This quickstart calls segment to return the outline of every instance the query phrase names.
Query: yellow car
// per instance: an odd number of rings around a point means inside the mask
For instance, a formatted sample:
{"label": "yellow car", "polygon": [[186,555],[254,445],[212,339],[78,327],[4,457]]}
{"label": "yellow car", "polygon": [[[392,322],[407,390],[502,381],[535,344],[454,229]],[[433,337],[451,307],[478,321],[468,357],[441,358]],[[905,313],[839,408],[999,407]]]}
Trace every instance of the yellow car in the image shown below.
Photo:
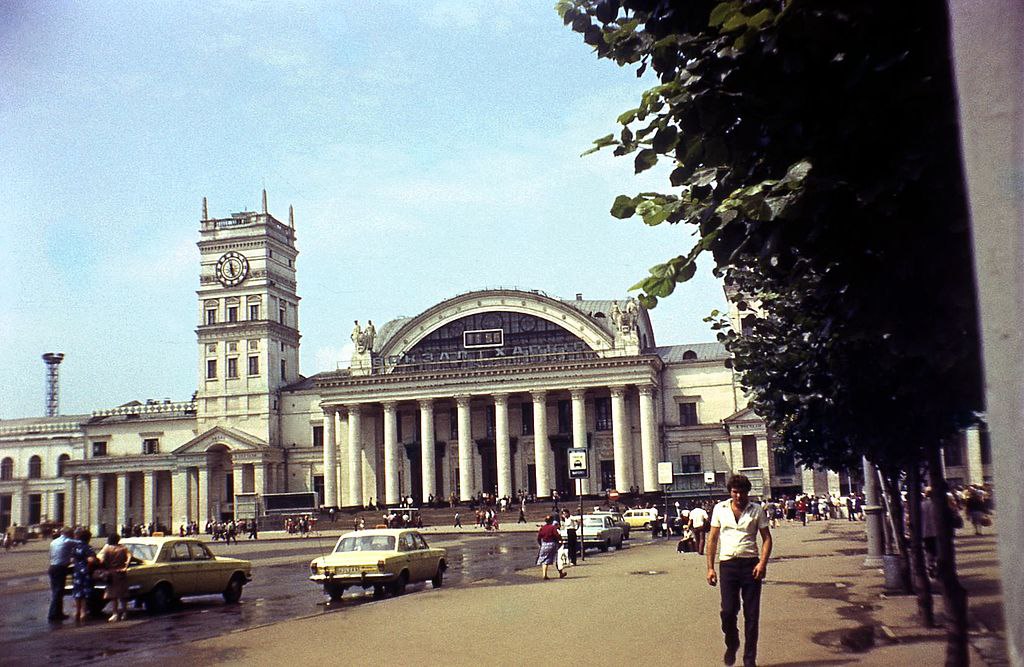
{"label": "yellow car", "polygon": [[[122,539],[120,543],[128,548],[131,554],[127,577],[128,590],[130,599],[143,601],[148,612],[163,612],[182,597],[203,595],[220,594],[227,603],[235,603],[240,599],[244,585],[252,580],[250,561],[214,555],[201,540],[187,537],[142,537]],[[88,601],[89,612],[100,615],[106,603],[103,596],[105,585],[103,581],[95,581],[94,594]]]}
{"label": "yellow car", "polygon": [[655,519],[658,517],[658,510],[651,508],[638,508],[628,510],[622,514],[623,520],[632,528],[641,528],[645,529],[650,528]]}
{"label": "yellow car", "polygon": [[417,530],[403,529],[373,529],[352,532],[342,535],[331,554],[313,560],[310,564],[310,580],[323,587],[325,593],[333,600],[339,599],[347,587],[358,586],[367,590],[372,587],[376,596],[382,596],[386,590],[395,596],[403,593],[407,584],[429,580],[434,588],[441,587],[447,564],[446,549],[429,547],[425,539]]}

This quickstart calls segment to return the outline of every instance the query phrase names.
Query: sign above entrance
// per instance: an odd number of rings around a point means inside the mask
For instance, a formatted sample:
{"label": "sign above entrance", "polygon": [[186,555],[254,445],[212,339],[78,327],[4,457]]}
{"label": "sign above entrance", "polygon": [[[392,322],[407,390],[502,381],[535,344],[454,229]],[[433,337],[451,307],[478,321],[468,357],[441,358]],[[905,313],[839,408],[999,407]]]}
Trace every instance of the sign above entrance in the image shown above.
{"label": "sign above entrance", "polygon": [[588,477],[587,449],[583,448],[570,448],[567,450],[569,469],[569,475],[571,479],[583,479]]}

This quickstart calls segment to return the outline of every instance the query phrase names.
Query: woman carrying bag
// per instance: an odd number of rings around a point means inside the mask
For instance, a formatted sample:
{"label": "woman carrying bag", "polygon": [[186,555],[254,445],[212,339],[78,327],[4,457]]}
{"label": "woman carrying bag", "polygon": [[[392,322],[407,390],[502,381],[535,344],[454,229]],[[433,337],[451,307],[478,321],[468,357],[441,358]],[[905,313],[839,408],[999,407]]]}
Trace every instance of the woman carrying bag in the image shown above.
{"label": "woman carrying bag", "polygon": [[98,556],[106,572],[106,586],[104,598],[113,602],[113,614],[108,618],[109,623],[127,619],[127,600],[128,596],[127,575],[127,569],[130,558],[130,551],[124,546],[119,544],[120,538],[117,533],[113,533],[107,538],[107,543],[100,552]]}

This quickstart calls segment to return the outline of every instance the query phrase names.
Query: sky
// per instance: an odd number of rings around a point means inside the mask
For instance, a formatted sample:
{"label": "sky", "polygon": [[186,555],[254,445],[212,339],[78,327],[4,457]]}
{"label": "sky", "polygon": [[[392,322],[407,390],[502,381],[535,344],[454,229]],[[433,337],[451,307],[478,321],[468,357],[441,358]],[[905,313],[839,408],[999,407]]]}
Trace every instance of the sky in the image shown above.
{"label": "sky", "polygon": [[[639,219],[616,220],[607,213],[615,196],[668,187],[666,168],[634,176],[631,157],[614,158],[609,151],[580,157],[594,139],[616,130],[615,118],[656,81],[598,58],[555,14],[553,0],[378,2],[90,2],[72,3],[0,2],[0,372],[0,419],[41,416],[45,409],[45,352],[62,352],[60,413],[79,414],[144,399],[189,400],[198,382],[198,241],[202,197],[208,197],[211,218],[261,208],[261,189],[267,189],[270,212],[282,221],[295,206],[302,375],[348,365],[351,322],[411,316],[462,292],[497,287],[537,289],[559,298],[619,299],[656,264],[690,249],[692,226],[646,227]],[[695,278],[650,313],[659,346],[714,340],[704,316],[726,306],[722,290],[706,261]]]}

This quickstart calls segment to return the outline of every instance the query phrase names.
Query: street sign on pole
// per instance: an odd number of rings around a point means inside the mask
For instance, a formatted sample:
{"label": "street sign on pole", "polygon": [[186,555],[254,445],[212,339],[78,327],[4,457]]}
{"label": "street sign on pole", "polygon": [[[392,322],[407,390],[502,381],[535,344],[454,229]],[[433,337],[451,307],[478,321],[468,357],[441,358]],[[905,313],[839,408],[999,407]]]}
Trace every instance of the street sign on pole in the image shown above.
{"label": "street sign on pole", "polygon": [[673,483],[673,471],[672,462],[659,462],[657,470],[659,484],[668,485]]}
{"label": "street sign on pole", "polygon": [[704,480],[705,484],[709,485],[713,485],[716,481],[716,477],[715,472],[711,471],[704,471]]}
{"label": "street sign on pole", "polygon": [[588,471],[587,450],[584,448],[568,448],[569,475],[571,479],[585,479],[589,475]]}

